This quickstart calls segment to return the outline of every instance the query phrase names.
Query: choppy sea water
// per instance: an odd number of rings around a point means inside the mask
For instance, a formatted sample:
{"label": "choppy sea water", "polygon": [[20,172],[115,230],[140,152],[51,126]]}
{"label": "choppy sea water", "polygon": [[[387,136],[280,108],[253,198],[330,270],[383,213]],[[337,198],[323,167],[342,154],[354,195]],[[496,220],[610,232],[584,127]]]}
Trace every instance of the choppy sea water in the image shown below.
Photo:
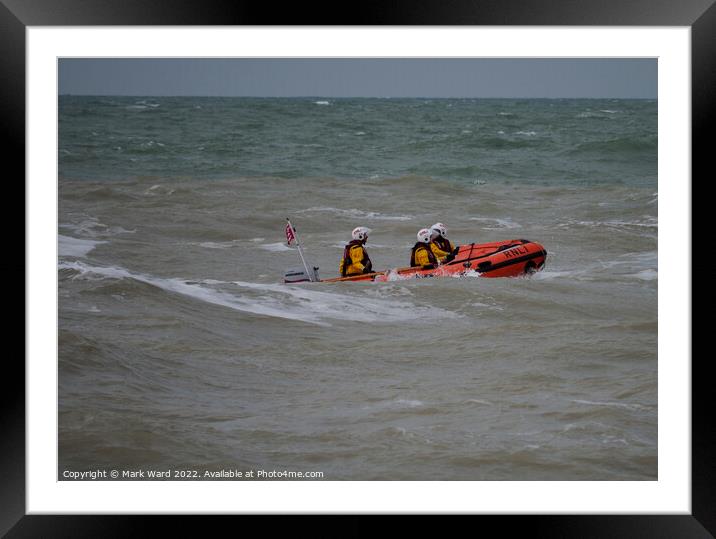
{"label": "choppy sea water", "polygon": [[[658,223],[656,102],[620,100],[386,100],[59,97],[59,478],[63,471],[104,468],[321,471],[325,480],[655,480],[657,476],[657,349]],[[489,279],[476,276],[377,283],[282,284],[283,270],[301,265],[295,249],[286,246],[283,226],[290,215],[309,258],[324,278],[337,276],[338,261],[354,226],[373,228],[367,247],[377,268],[406,266],[417,229],[442,220],[456,243],[524,238],[543,243],[549,253],[545,270],[529,278]]]}

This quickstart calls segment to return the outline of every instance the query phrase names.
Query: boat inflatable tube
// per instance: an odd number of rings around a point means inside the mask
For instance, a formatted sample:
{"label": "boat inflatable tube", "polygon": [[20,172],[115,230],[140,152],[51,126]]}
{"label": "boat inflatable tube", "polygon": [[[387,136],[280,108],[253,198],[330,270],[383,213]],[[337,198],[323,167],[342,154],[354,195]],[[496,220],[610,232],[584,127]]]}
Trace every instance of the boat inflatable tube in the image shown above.
{"label": "boat inflatable tube", "polygon": [[504,241],[480,244],[475,243],[460,245],[455,256],[451,261],[433,268],[412,267],[395,269],[350,277],[323,280],[322,282],[353,281],[375,281],[380,282],[410,278],[455,277],[474,272],[483,277],[514,277],[531,274],[544,268],[547,256],[547,251],[541,244],[523,239],[513,239]]}

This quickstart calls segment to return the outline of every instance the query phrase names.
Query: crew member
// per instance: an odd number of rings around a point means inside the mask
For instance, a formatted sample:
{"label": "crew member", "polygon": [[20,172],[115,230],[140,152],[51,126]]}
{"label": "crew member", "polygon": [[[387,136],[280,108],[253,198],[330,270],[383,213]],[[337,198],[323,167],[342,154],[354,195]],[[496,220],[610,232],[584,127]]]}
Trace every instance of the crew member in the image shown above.
{"label": "crew member", "polygon": [[412,267],[420,266],[425,269],[430,269],[434,268],[438,261],[430,247],[432,233],[430,229],[421,229],[417,234],[418,241],[413,247],[411,252],[410,265]]}
{"label": "crew member", "polygon": [[430,248],[440,263],[449,262],[454,258],[457,253],[457,249],[447,237],[447,227],[441,223],[435,223],[430,229],[432,234]]}
{"label": "crew member", "polygon": [[365,227],[357,227],[352,232],[352,240],[345,246],[342,258],[339,267],[339,271],[342,277],[364,274],[372,272],[372,263],[364,247],[371,230]]}

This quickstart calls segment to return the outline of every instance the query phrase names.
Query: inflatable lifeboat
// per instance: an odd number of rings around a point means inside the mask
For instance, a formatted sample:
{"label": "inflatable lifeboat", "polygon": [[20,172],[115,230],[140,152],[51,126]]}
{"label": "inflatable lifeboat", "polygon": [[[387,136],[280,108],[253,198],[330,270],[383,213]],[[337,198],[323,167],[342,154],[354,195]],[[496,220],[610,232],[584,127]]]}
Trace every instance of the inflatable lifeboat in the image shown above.
{"label": "inflatable lifeboat", "polygon": [[545,248],[540,244],[524,239],[511,240],[481,244],[475,243],[460,245],[454,259],[447,263],[430,268],[418,267],[399,268],[356,276],[321,280],[320,282],[364,281],[388,281],[412,278],[457,277],[473,271],[483,277],[514,277],[533,273],[542,269],[545,264],[547,253]]}

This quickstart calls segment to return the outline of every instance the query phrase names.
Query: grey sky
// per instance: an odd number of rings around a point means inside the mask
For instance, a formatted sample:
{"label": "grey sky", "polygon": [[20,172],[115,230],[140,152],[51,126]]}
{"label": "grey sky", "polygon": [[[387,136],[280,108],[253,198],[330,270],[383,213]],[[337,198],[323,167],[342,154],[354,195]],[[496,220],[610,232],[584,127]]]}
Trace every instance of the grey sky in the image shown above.
{"label": "grey sky", "polygon": [[212,96],[252,96],[275,97],[304,96],[329,97],[518,97],[657,98],[657,59],[456,59],[322,59],[316,58],[282,59],[59,59],[59,93],[64,94],[88,95],[183,96],[189,95]]}

